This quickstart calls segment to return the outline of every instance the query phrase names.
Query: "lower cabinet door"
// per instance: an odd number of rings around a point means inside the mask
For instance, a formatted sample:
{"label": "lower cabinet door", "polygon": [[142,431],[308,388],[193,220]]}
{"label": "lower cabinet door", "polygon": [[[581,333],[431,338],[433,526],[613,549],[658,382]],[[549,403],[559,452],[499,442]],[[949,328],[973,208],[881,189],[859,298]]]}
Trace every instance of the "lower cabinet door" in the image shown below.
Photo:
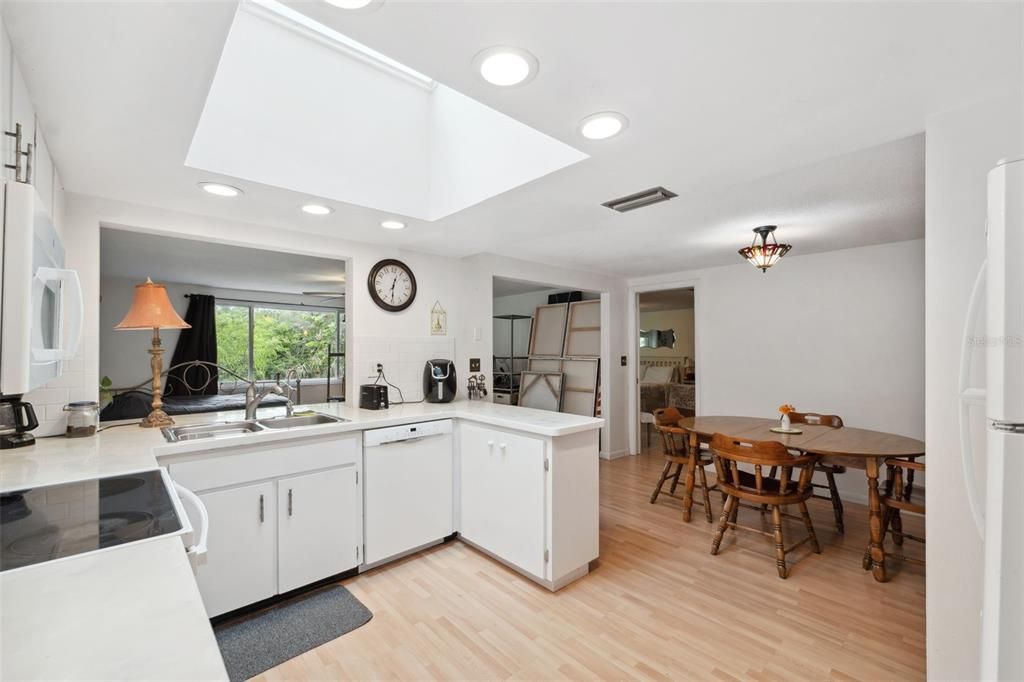
{"label": "lower cabinet door", "polygon": [[283,593],[355,567],[359,562],[357,550],[362,520],[362,507],[355,467],[351,466],[282,479],[277,482],[279,525],[278,560],[278,591]]}
{"label": "lower cabinet door", "polygon": [[196,566],[196,577],[208,615],[213,617],[275,595],[277,591],[276,558],[277,532],[277,498],[274,482],[198,494],[207,509],[209,518],[208,550],[204,562]]}
{"label": "lower cabinet door", "polygon": [[461,533],[465,538],[510,563],[540,578],[545,578],[545,500],[544,441],[463,423],[461,430],[460,463]]}

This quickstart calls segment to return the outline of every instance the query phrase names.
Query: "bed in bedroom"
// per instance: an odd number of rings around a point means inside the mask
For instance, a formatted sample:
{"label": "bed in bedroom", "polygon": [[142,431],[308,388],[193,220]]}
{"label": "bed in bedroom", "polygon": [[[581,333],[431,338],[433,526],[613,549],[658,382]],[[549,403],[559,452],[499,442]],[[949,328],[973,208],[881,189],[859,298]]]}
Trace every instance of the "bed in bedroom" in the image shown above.
{"label": "bed in bedroom", "polygon": [[645,358],[640,360],[639,382],[640,390],[640,422],[645,432],[646,442],[650,444],[650,425],[654,423],[653,411],[657,409],[672,406],[680,410],[684,415],[695,415],[695,381],[691,379],[683,379],[684,375],[693,376],[684,370],[686,357],[653,359]]}
{"label": "bed in bedroom", "polygon": [[[237,410],[245,410],[246,394],[237,393],[206,395],[186,395],[180,396],[168,395],[162,397],[164,411],[171,416]],[[100,416],[101,421],[111,421],[127,419],[142,419],[152,410],[152,393],[141,390],[129,390],[114,396],[111,402],[104,407]],[[284,396],[268,395],[260,403],[260,407],[281,406],[286,404],[288,399]]]}
{"label": "bed in bedroom", "polygon": [[[246,405],[246,389],[250,386],[248,381],[225,367],[202,361],[190,361],[169,367],[161,375],[164,391],[161,397],[163,409],[169,416],[240,410],[244,410]],[[101,410],[100,421],[110,421],[144,418],[152,409],[152,392],[146,388],[153,382],[151,377],[131,387],[111,390],[112,400]],[[288,403],[288,396],[269,394],[261,400],[260,406],[282,406]],[[261,388],[269,382],[257,382],[257,388]]]}

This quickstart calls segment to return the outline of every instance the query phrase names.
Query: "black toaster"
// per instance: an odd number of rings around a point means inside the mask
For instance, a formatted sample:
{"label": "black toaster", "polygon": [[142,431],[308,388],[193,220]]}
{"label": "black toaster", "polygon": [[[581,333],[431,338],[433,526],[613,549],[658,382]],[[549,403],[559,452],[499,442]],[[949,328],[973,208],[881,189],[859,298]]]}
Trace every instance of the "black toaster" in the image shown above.
{"label": "black toaster", "polygon": [[366,384],[360,386],[359,401],[359,407],[362,409],[369,409],[374,410],[389,408],[388,388],[386,384]]}

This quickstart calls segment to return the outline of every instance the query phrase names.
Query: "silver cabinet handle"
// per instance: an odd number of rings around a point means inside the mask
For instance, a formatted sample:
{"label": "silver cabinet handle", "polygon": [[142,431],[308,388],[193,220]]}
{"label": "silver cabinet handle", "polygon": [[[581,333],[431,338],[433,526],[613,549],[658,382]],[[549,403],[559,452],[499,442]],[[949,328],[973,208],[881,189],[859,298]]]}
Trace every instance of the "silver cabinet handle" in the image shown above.
{"label": "silver cabinet handle", "polygon": [[259,500],[259,517],[260,523],[264,523],[265,519],[264,514],[264,495],[260,493]]}
{"label": "silver cabinet handle", "polygon": [[288,494],[288,516],[291,517],[293,513],[293,493],[292,489],[289,489]]}

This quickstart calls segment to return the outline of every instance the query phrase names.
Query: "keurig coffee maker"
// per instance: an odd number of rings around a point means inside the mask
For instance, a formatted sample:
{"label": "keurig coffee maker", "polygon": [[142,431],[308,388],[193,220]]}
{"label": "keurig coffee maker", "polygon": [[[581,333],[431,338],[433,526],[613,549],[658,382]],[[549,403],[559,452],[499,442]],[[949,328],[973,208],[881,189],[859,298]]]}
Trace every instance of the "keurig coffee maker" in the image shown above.
{"label": "keurig coffee maker", "polygon": [[423,389],[425,402],[434,403],[448,403],[455,399],[457,388],[457,382],[455,366],[451,360],[443,359],[434,359],[426,362],[423,374]]}

